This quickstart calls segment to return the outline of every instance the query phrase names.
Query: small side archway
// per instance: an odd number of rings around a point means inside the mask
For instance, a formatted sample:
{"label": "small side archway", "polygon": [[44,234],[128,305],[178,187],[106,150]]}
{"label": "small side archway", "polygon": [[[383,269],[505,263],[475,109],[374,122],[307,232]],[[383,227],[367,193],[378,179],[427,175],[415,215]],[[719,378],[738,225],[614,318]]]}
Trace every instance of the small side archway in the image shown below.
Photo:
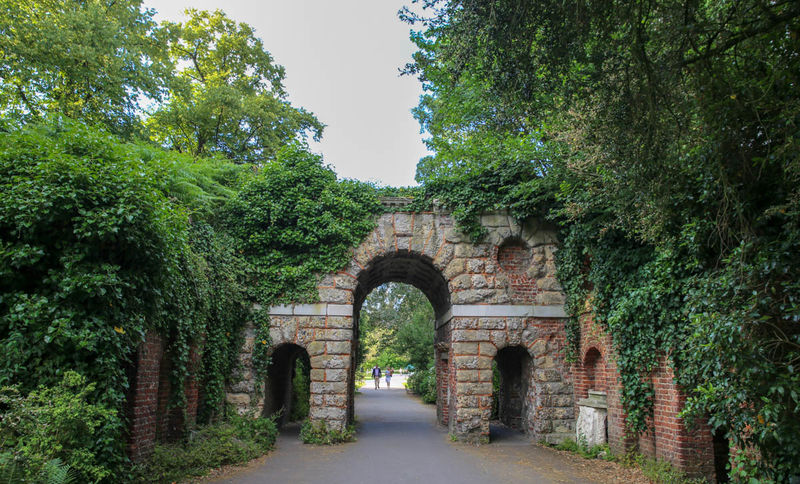
{"label": "small side archway", "polygon": [[518,346],[510,346],[500,349],[495,356],[495,360],[499,381],[499,387],[495,395],[497,408],[498,419],[506,426],[515,430],[524,431],[529,427],[530,405],[531,403],[527,397],[533,369],[532,360],[526,348]]}
{"label": "small side archway", "polygon": [[279,426],[292,421],[304,419],[307,414],[309,406],[309,374],[310,364],[309,355],[303,347],[289,342],[276,347],[272,353],[265,383],[265,391],[264,414],[268,416],[278,416],[277,421]]}

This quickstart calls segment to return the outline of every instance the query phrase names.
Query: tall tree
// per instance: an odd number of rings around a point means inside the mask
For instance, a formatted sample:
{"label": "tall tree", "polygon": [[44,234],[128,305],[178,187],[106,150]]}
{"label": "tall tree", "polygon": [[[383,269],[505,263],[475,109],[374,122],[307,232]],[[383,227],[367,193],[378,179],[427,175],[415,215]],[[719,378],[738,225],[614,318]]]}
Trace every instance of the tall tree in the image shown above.
{"label": "tall tree", "polygon": [[49,113],[57,113],[103,125],[117,133],[129,133],[139,126],[139,103],[143,97],[159,99],[172,71],[164,49],[164,33],[152,19],[153,11],[142,9],[140,0],[83,0],[0,0],[0,113],[24,121],[39,118]]}
{"label": "tall tree", "polygon": [[309,134],[319,140],[324,126],[310,113],[289,103],[282,82],[285,75],[283,67],[273,63],[273,59],[249,25],[235,22],[220,11],[210,12],[191,9],[186,11],[189,18],[185,23],[171,23],[164,25],[173,33],[169,48],[170,57],[180,70],[170,90],[169,102],[158,109],[148,121],[154,139],[171,148],[198,156],[218,153],[238,162],[261,162],[273,159],[279,148],[294,140],[305,140]]}

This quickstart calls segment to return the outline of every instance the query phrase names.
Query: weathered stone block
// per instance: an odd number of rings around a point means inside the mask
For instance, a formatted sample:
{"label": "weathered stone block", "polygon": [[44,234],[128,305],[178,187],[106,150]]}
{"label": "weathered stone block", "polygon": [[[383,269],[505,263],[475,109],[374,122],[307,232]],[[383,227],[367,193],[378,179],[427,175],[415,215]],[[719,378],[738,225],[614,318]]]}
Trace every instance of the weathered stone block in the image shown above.
{"label": "weathered stone block", "polygon": [[484,215],[481,215],[480,219],[481,225],[492,228],[493,227],[508,227],[509,223],[507,215],[503,214],[488,214]]}
{"label": "weathered stone block", "polygon": [[352,292],[347,290],[339,289],[319,289],[319,300],[323,302],[333,303],[340,304],[352,304],[353,302]]}
{"label": "weathered stone block", "polygon": [[485,330],[460,330],[453,329],[451,337],[451,341],[456,342],[472,342],[489,341],[489,332]]}
{"label": "weathered stone block", "polygon": [[396,234],[399,235],[401,234],[408,235],[412,234],[413,226],[412,215],[407,213],[394,213],[394,229]]}
{"label": "weathered stone block", "polygon": [[320,382],[325,380],[325,370],[321,369],[313,369],[311,370],[310,371],[310,380]]}
{"label": "weathered stone block", "polygon": [[471,329],[478,329],[479,325],[479,321],[474,318],[464,318],[460,317],[458,318],[453,318],[451,321],[451,326],[454,330]]}
{"label": "weathered stone block", "polygon": [[454,255],[454,246],[451,244],[445,244],[438,250],[436,254],[433,262],[435,267],[440,270],[443,270],[449,262],[453,259]]}
{"label": "weathered stone block", "polygon": [[313,340],[314,334],[314,330],[307,328],[298,329],[296,336],[296,343],[302,346],[306,346]]}
{"label": "weathered stone block", "polygon": [[326,405],[331,406],[338,407],[342,407],[346,405],[346,397],[343,395],[325,395],[325,401]]}
{"label": "weathered stone block", "polygon": [[455,245],[455,258],[469,258],[474,257],[474,245],[470,243],[459,243]]}
{"label": "weathered stone block", "polygon": [[318,356],[312,356],[310,359],[311,367],[314,368],[349,368],[350,361],[350,357],[345,355],[320,355]]}
{"label": "weathered stone block", "polygon": [[[494,357],[497,353],[497,349],[498,345],[494,343],[490,343],[482,342],[479,346],[479,353],[481,356]],[[504,336],[503,332],[493,332],[493,333],[498,333]]]}
{"label": "weathered stone block", "polygon": [[313,394],[344,394],[346,391],[346,382],[316,382],[312,381],[310,384],[310,392]]}
{"label": "weathered stone block", "polygon": [[396,244],[398,251],[406,251],[410,250],[411,241],[411,237],[403,236],[398,236],[396,239]]}
{"label": "weathered stone block", "polygon": [[454,259],[448,263],[443,272],[443,276],[448,280],[451,280],[460,274],[465,273],[465,259]]}
{"label": "weathered stone block", "polygon": [[318,339],[332,341],[345,341],[349,342],[352,338],[353,333],[352,330],[346,329],[326,329],[324,330],[317,330],[316,338]]}
{"label": "weathered stone block", "polygon": [[503,318],[480,318],[479,323],[480,329],[493,330],[502,330],[506,328],[506,320]]}
{"label": "weathered stone block", "polygon": [[347,377],[348,370],[342,369],[325,369],[325,379],[329,382],[333,382],[346,381]]}
{"label": "weathered stone block", "polygon": [[458,382],[476,382],[480,381],[479,378],[479,374],[478,370],[460,370],[456,372],[456,378]]}
{"label": "weathered stone block", "polygon": [[478,343],[471,343],[457,342],[452,344],[452,349],[454,354],[459,355],[477,355],[478,353],[479,347]]}
{"label": "weathered stone block", "polygon": [[352,345],[350,341],[327,341],[326,344],[326,350],[329,355],[338,354],[350,354]]}
{"label": "weathered stone block", "polygon": [[563,290],[562,289],[558,281],[555,277],[545,277],[540,279],[536,280],[536,284],[538,288],[542,291],[551,291],[555,292]]}
{"label": "weathered stone block", "polygon": [[453,294],[451,299],[454,304],[473,304],[485,302],[489,302],[495,294],[495,290],[491,289],[469,289],[456,292]]}
{"label": "weathered stone block", "polygon": [[458,408],[479,408],[479,399],[482,398],[474,395],[458,395],[456,398],[456,403]]}
{"label": "weathered stone block", "polygon": [[534,357],[538,357],[544,355],[547,351],[547,343],[543,340],[539,339],[534,342],[530,347],[530,352]]}
{"label": "weathered stone block", "polygon": [[468,274],[462,274],[453,279],[450,283],[451,290],[459,290],[470,289],[472,281],[472,277]]}
{"label": "weathered stone block", "polygon": [[351,317],[341,316],[328,316],[327,321],[327,328],[332,329],[351,329],[353,325],[353,320]]}
{"label": "weathered stone block", "polygon": [[341,407],[323,406],[325,407],[312,407],[310,410],[309,415],[312,419],[329,421],[332,420],[340,420],[346,418],[346,409]]}
{"label": "weathered stone block", "polygon": [[249,394],[254,392],[254,382],[251,380],[242,380],[231,385],[230,388],[231,393],[236,394]]}
{"label": "weathered stone block", "polygon": [[324,354],[325,352],[325,343],[322,341],[313,341],[308,344],[306,348],[309,355],[311,357]]}
{"label": "weathered stone block", "polygon": [[357,283],[355,279],[349,275],[345,274],[339,274],[333,277],[334,283],[336,288],[341,289],[350,290],[354,290]]}
{"label": "weathered stone block", "polygon": [[485,261],[478,259],[469,259],[466,264],[468,272],[477,274],[478,273],[483,273],[485,269],[485,265],[486,265]]}
{"label": "weathered stone block", "polygon": [[507,334],[503,331],[495,330],[490,332],[490,340],[494,345],[496,347],[505,347],[508,343],[507,338]]}
{"label": "weathered stone block", "polygon": [[492,395],[493,390],[492,381],[485,381],[483,382],[456,382],[456,391],[458,395]]}
{"label": "weathered stone block", "polygon": [[473,275],[471,280],[472,286],[473,287],[477,289],[486,288],[488,287],[488,283],[485,277],[485,276],[479,274],[477,275]]}
{"label": "weathered stone block", "polygon": [[479,358],[476,356],[455,356],[455,368],[458,370],[467,369],[471,369],[475,370],[479,369]]}
{"label": "weathered stone block", "polygon": [[453,243],[457,243],[461,242],[468,241],[468,237],[461,231],[454,227],[452,227],[445,229],[444,234],[447,241]]}

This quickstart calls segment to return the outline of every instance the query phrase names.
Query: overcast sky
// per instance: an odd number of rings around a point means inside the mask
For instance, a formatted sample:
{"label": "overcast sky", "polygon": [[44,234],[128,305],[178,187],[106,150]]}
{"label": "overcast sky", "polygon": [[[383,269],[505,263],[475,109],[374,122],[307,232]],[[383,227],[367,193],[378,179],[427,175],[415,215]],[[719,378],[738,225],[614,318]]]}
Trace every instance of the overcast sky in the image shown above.
{"label": "overcast sky", "polygon": [[277,63],[286,67],[285,86],[293,105],[306,108],[327,125],[321,143],[312,143],[311,150],[323,154],[326,163],[333,165],[339,176],[395,186],[412,185],[417,160],[426,154],[418,124],[410,112],[421,93],[420,83],[415,77],[399,76],[398,69],[410,60],[415,49],[409,38],[409,26],[398,19],[397,12],[409,0],[224,0],[145,0],[145,5],[158,11],[156,20],[184,20],[183,10],[190,7],[209,10],[222,9],[231,18],[252,25]]}

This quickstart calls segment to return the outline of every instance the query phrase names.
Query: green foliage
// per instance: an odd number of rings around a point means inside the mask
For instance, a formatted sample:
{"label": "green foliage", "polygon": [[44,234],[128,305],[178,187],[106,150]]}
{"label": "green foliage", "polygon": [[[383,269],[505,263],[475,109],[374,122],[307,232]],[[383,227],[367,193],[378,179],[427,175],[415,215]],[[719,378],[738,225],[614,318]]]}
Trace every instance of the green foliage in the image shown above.
{"label": "green foliage", "polygon": [[157,445],[152,458],[143,466],[137,469],[135,481],[146,483],[167,483],[204,475],[211,469],[226,465],[243,463],[262,455],[272,449],[278,433],[277,426],[272,418],[251,418],[231,415],[227,422],[210,425],[191,434],[189,440],[184,443]]}
{"label": "green foliage", "polygon": [[639,454],[636,458],[636,463],[646,478],[651,482],[658,484],[702,484],[708,481],[701,478],[689,478],[684,472],[680,471],[668,462],[646,457]]}
{"label": "green foliage", "polygon": [[589,447],[584,438],[579,442],[573,439],[566,439],[554,447],[557,448],[555,449],[576,453],[587,459],[605,458],[607,460],[613,460],[607,444],[600,445],[596,445]]}
{"label": "green foliage", "polygon": [[[205,386],[204,416],[209,419],[218,413],[224,398],[224,384],[238,355],[241,325],[246,321],[243,285],[244,261],[231,250],[231,242],[205,222],[189,223],[189,213],[199,219],[208,218],[240,176],[226,161],[195,161],[143,145],[123,144],[109,135],[71,122],[58,121],[0,134],[0,262],[0,340],[5,356],[0,363],[0,385],[17,385],[24,394],[41,384],[54,385],[67,370],[78,371],[91,383],[89,401],[114,410],[114,416],[94,433],[93,456],[115,474],[125,461],[122,408],[129,383],[124,369],[148,330],[163,333],[173,360],[172,388],[180,388],[188,370],[190,348],[206,335],[201,377]],[[173,406],[182,404],[183,392],[176,392]]]}
{"label": "green foliage", "polygon": [[[683,387],[691,394],[685,416],[704,416],[737,445],[756,448],[765,457],[756,463],[762,475],[780,481],[798,473],[797,387],[798,299],[796,251],[800,172],[798,135],[800,69],[798,24],[800,9],[796,3],[724,2],[591,2],[435,0],[422,2],[432,14],[426,19],[404,11],[403,17],[424,27],[412,36],[420,49],[407,71],[419,75],[427,91],[416,112],[436,154],[419,165],[418,174],[429,198],[438,198],[454,210],[460,224],[474,237],[481,235],[474,216],[463,216],[466,207],[511,207],[519,218],[544,214],[561,223],[562,246],[557,255],[559,278],[567,293],[571,318],[566,327],[574,351],[578,343],[578,317],[588,309],[595,321],[609,330],[617,350],[627,419],[633,432],[644,428],[651,409],[653,389],[646,381],[659,356],[668,353]],[[504,169],[521,163],[520,176],[501,178]]]}
{"label": "green foliage", "polygon": [[389,283],[378,287],[369,294],[362,305],[359,321],[359,364],[370,368],[376,364],[382,368],[391,367],[400,368],[410,364],[416,368],[426,368],[432,364],[434,333],[434,318],[433,309],[427,298],[419,289],[407,284]]}
{"label": "green foliage", "polygon": [[169,100],[148,119],[147,124],[155,140],[175,150],[201,156],[218,153],[237,162],[261,163],[273,159],[279,149],[294,140],[303,140],[309,131],[318,141],[324,126],[311,114],[302,109],[292,107],[288,101],[282,83],[285,74],[283,67],[276,65],[251,26],[231,20],[220,10],[213,12],[188,9],[188,18],[183,24],[167,23],[164,27],[172,33],[168,49],[170,60],[181,69],[170,85]]}
{"label": "green foliage", "polygon": [[298,421],[305,420],[308,416],[310,408],[310,363],[303,358],[299,358],[296,363],[295,370],[292,380],[292,398],[291,413],[288,419],[293,422]]}
{"label": "green foliage", "polygon": [[48,113],[59,113],[94,124],[99,122],[117,133],[129,133],[138,130],[139,97],[146,96],[156,100],[160,97],[173,70],[162,48],[165,32],[154,23],[152,10],[142,10],[142,1],[130,0],[110,2],[97,0],[78,2],[67,0],[2,0],[0,7],[0,111],[22,121],[40,119]]}
{"label": "green foliage", "polygon": [[[90,400],[117,410],[121,409],[127,384],[124,365],[149,328],[181,335],[169,343],[175,359],[175,381],[180,381],[186,373],[189,347],[198,332],[193,331],[205,315],[198,261],[187,246],[187,214],[166,196],[165,172],[169,165],[156,158],[157,152],[132,145],[121,145],[108,135],[69,123],[65,123],[0,134],[0,288],[0,340],[5,356],[0,363],[0,384],[18,384],[24,393],[41,384],[54,384],[66,370],[75,370],[95,384]],[[97,433],[97,453],[106,464],[122,461],[121,416]]]}
{"label": "green foliage", "polygon": [[203,397],[199,413],[200,421],[205,422],[214,420],[222,414],[225,401],[225,384],[238,363],[238,356],[243,343],[243,325],[251,317],[246,304],[246,290],[243,283],[247,267],[245,261],[233,250],[230,238],[207,223],[197,222],[191,226],[190,234],[192,251],[203,256],[203,283],[207,287],[204,299],[208,310],[205,321],[202,361],[201,383],[203,390]]}
{"label": "green foliage", "polygon": [[351,425],[347,426],[344,430],[329,429],[324,421],[313,422],[307,419],[301,428],[300,434],[300,438],[305,444],[324,445],[333,445],[341,443],[350,442],[355,440],[355,428]]}
{"label": "green foliage", "polygon": [[0,476],[4,482],[68,482],[70,478],[86,482],[95,482],[110,478],[114,470],[104,460],[105,454],[98,446],[96,436],[118,426],[117,412],[107,406],[90,403],[97,386],[76,372],[66,370],[61,381],[53,387],[40,386],[28,394],[22,394],[17,386],[0,389],[0,448]]}
{"label": "green foliage", "polygon": [[225,225],[235,240],[236,248],[252,266],[252,296],[257,300],[267,303],[300,301],[313,299],[316,295],[316,279],[318,275],[341,269],[348,260],[349,250],[360,242],[373,228],[374,221],[371,215],[381,210],[371,186],[350,180],[338,181],[334,172],[323,164],[319,156],[310,153],[297,146],[290,146],[280,151],[276,160],[265,165],[256,176],[246,183],[225,209]]}
{"label": "green foliage", "polygon": [[432,404],[436,402],[437,398],[436,376],[435,367],[432,366],[425,370],[417,370],[408,377],[407,382],[407,388],[419,395],[423,402]]}

